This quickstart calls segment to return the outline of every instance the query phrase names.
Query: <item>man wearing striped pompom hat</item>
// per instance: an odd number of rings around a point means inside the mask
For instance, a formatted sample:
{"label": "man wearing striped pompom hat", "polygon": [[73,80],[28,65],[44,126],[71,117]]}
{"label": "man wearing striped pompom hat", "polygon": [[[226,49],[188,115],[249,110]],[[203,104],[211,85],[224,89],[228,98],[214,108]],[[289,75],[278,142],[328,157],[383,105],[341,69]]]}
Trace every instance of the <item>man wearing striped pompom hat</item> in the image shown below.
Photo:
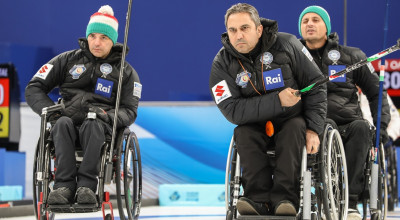
{"label": "man wearing striped pompom hat", "polygon": [[[47,200],[49,205],[61,205],[73,203],[86,204],[94,204],[102,201],[97,201],[95,193],[97,189],[101,148],[106,139],[106,135],[111,135],[115,112],[115,107],[119,81],[123,44],[117,43],[118,35],[118,21],[114,16],[114,10],[106,4],[91,16],[86,31],[86,38],[79,39],[80,48],[59,54],[41,67],[28,84],[25,91],[25,96],[28,104],[34,112],[41,114],[43,108],[54,105],[54,101],[47,94],[56,87],[60,88],[61,100],[65,107],[62,111],[51,113],[47,118],[49,122],[53,124],[50,135],[55,147],[56,165],[54,189],[49,195]],[[129,126],[134,122],[137,116],[137,109],[142,87],[137,73],[129,63],[125,62],[121,88],[120,103],[117,121],[117,129]],[[84,155],[78,170],[76,166],[75,149],[78,144],[82,147]]]}

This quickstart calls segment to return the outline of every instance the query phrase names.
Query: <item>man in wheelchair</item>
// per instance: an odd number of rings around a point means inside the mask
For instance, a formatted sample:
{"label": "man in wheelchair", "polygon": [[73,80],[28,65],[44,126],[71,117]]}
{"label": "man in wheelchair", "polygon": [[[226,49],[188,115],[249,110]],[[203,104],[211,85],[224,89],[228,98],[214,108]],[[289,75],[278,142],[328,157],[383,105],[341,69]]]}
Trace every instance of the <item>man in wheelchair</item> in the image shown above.
{"label": "man in wheelchair", "polygon": [[[237,204],[237,209],[241,215],[287,215],[296,216],[299,205],[299,181],[301,158],[303,148],[306,144],[308,153],[317,153],[319,145],[319,139],[318,134],[322,133],[326,114],[326,87],[322,86],[304,95],[300,98],[293,94],[297,89],[305,87],[322,78],[322,74],[311,58],[308,52],[293,35],[277,32],[278,26],[276,21],[260,18],[256,9],[251,5],[239,3],[228,9],[225,16],[225,24],[227,32],[222,35],[222,42],[223,46],[214,59],[210,76],[210,90],[219,109],[228,120],[237,125],[234,132],[235,142],[241,159],[244,196],[240,198]],[[274,141],[276,165],[273,177],[268,165],[267,146]]]}
{"label": "man in wheelchair", "polygon": [[[107,134],[111,135],[116,103],[118,83],[123,45],[117,42],[118,32],[118,22],[111,7],[107,5],[102,7],[91,16],[86,31],[86,38],[79,39],[80,48],[60,54],[41,67],[28,84],[25,91],[25,96],[28,104],[34,112],[41,114],[43,108],[54,105],[54,103],[47,94],[56,87],[60,88],[61,101],[65,107],[62,111],[51,114],[47,119],[54,124],[51,131],[50,135],[55,147],[56,165],[55,181],[54,186],[48,197],[48,204],[52,205],[61,204],[68,204],[76,202],[80,204],[90,204],[97,203],[96,195],[101,149]],[[117,128],[125,127],[130,125],[136,120],[138,103],[141,93],[141,85],[137,74],[130,64],[125,63],[121,88],[120,105],[117,120]],[[79,144],[83,150],[83,159],[78,170],[76,166],[75,149]]]}
{"label": "man in wheelchair", "polygon": [[[327,83],[328,110],[327,117],[333,120],[337,125],[342,138],[345,150],[348,170],[349,196],[349,206],[348,219],[361,219],[361,216],[357,209],[357,204],[363,191],[364,181],[364,167],[369,149],[373,146],[369,123],[363,118],[359,103],[357,94],[358,90],[357,85],[365,93],[369,101],[375,125],[377,120],[377,109],[379,93],[379,78],[374,72],[373,67],[369,64],[355,70]],[[337,33],[331,33],[331,28],[330,17],[327,11],[321,7],[317,6],[311,6],[304,9],[300,15],[298,23],[302,43],[307,47],[319,68],[327,76],[339,71],[346,67],[367,58],[361,50],[357,48],[339,45],[339,39]],[[390,119],[390,114],[385,91],[382,100],[382,110],[380,130],[381,140],[384,144],[388,139],[386,129]]]}

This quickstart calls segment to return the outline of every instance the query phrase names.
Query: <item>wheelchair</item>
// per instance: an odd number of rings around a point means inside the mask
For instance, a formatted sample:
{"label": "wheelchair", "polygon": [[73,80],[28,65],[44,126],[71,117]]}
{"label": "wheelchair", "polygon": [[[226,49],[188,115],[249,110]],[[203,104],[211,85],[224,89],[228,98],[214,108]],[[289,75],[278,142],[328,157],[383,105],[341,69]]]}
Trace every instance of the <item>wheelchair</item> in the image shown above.
{"label": "wheelchair", "polygon": [[[137,137],[129,128],[120,129],[117,133],[115,141],[115,147],[111,147],[111,138],[107,136],[105,142],[102,147],[100,170],[98,177],[97,204],[83,204],[49,205],[47,202],[47,198],[54,184],[55,176],[55,149],[51,140],[49,139],[51,126],[47,121],[46,117],[48,113],[63,110],[62,103],[42,109],[41,118],[41,126],[40,137],[35,151],[35,155],[33,167],[33,192],[34,210],[36,219],[43,220],[53,220],[55,217],[55,213],[75,213],[96,212],[102,210],[103,218],[109,220],[114,219],[112,203],[110,201],[110,193],[104,191],[104,184],[116,183],[116,197],[120,219],[138,219],[140,212],[142,193],[142,174],[140,150]],[[76,149],[75,155],[78,168],[83,158],[82,149]],[[110,213],[106,214],[106,207],[109,207]]]}
{"label": "wheelchair", "polygon": [[[363,220],[367,219],[367,211],[369,208],[370,216],[370,220],[386,219],[388,210],[388,179],[385,156],[385,149],[382,143],[381,143],[378,148],[374,146],[371,146],[366,160],[364,172],[365,175],[364,188],[363,192],[361,196],[361,200],[363,209]],[[375,131],[375,127],[371,125],[370,128],[372,135]]]}
{"label": "wheelchair", "polygon": [[398,185],[397,164],[397,157],[396,146],[391,142],[387,144],[386,144],[384,150],[385,148],[385,160],[387,164],[387,168],[386,172],[387,176],[388,202],[388,211],[394,211],[394,209],[398,204],[398,200],[399,196],[398,191]]}
{"label": "wheelchair", "polygon": [[[241,185],[241,171],[240,158],[234,141],[234,137],[231,139],[226,166],[225,183],[225,194],[226,220],[239,219],[319,219],[334,220],[347,218],[348,200],[348,182],[346,160],[343,146],[340,134],[330,123],[326,123],[323,134],[319,153],[306,155],[305,146],[302,155],[300,182],[300,205],[297,216],[240,216],[236,207],[238,200],[243,193]],[[270,158],[274,158],[275,150],[269,150],[266,153]]]}

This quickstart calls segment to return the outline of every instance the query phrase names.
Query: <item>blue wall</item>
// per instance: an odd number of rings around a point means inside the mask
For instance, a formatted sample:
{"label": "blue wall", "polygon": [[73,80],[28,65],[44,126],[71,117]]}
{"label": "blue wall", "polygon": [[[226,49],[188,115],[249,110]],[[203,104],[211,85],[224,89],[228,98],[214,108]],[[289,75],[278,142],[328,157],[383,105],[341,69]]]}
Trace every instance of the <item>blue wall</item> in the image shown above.
{"label": "blue wall", "polygon": [[[130,51],[126,59],[137,69],[143,84],[142,100],[149,101],[202,100],[211,100],[208,88],[208,78],[212,60],[221,46],[220,36],[224,29],[224,14],[231,5],[239,1],[202,0],[198,1],[174,0],[165,1],[159,0],[150,0],[142,1],[134,0],[133,4],[128,43]],[[56,1],[49,0],[33,1],[14,0],[1,2],[0,25],[1,29],[0,43],[22,46],[43,48],[47,52],[37,57],[24,54],[24,50],[16,51],[16,56],[11,57],[0,53],[0,62],[11,62],[18,63],[22,91],[30,78],[44,62],[57,54],[77,47],[77,38],[84,36],[89,17],[102,5],[109,4],[113,7],[120,26],[119,31],[119,41],[123,42],[127,1],[84,0]],[[386,6],[386,0],[353,0],[347,2],[348,12],[348,22],[347,26],[348,36],[347,45],[359,47],[369,56],[383,50],[383,29]],[[297,24],[299,15],[304,8],[312,4],[318,4],[327,9],[331,16],[333,31],[337,31],[343,43],[343,13],[344,1],[320,0],[264,1],[252,0],[247,2],[255,6],[262,17],[278,20],[280,31],[292,33],[299,37]],[[400,29],[398,25],[400,18],[400,0],[391,0],[390,2],[387,46],[393,45],[400,36]],[[400,57],[398,52],[393,57]],[[31,65],[23,65],[25,64],[35,62]]]}

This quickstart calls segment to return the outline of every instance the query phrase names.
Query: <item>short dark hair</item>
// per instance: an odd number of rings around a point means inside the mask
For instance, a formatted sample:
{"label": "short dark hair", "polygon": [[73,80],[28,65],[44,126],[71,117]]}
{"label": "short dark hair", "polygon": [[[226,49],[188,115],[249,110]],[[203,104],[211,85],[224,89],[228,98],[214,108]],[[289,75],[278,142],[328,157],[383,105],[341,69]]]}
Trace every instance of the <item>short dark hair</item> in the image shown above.
{"label": "short dark hair", "polygon": [[226,11],[225,18],[225,26],[227,29],[227,21],[230,15],[238,13],[248,13],[255,24],[257,26],[261,25],[260,18],[257,9],[253,6],[246,3],[239,3],[234,5],[233,5]]}

